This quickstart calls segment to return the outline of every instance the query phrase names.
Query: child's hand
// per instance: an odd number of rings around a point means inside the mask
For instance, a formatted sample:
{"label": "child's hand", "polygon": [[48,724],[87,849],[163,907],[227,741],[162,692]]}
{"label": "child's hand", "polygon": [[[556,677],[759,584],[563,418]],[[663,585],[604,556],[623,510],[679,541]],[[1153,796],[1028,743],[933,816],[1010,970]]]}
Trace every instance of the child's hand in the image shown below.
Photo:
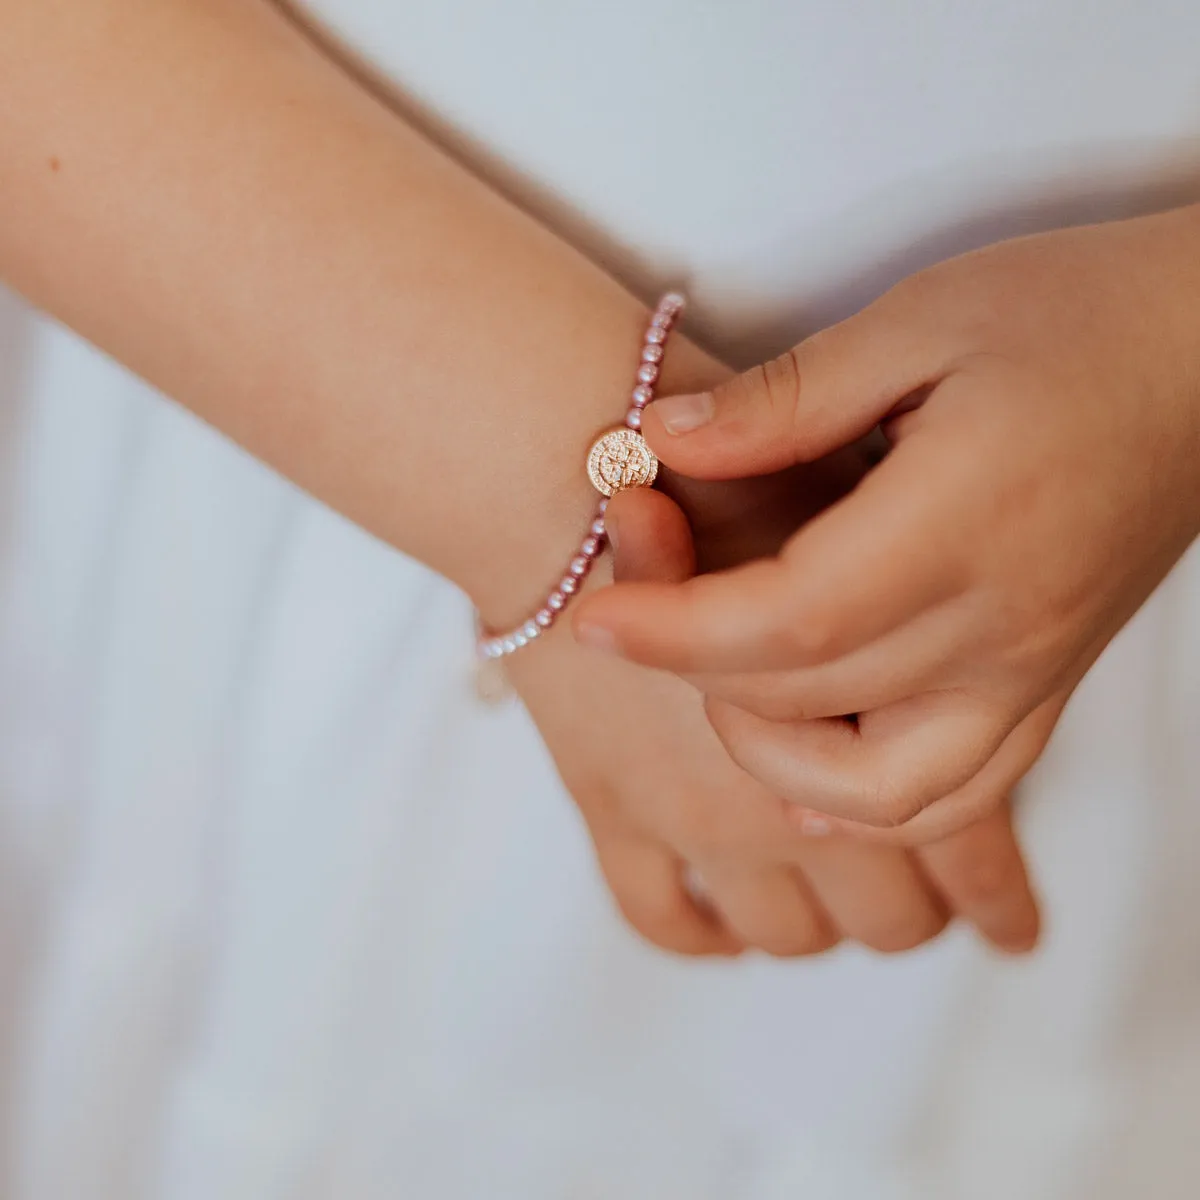
{"label": "child's hand", "polygon": [[1152,218],[1061,232],[1002,244],[919,273],[853,318],[812,338],[778,360],[704,396],[666,398],[647,410],[644,431],[666,464],[691,476],[713,479],[756,474],[815,459],[882,423],[895,449],[852,495],[799,531],[775,558],[687,582],[617,586],[581,604],[575,626],[583,639],[693,680],[706,695],[709,716],[732,758],[779,796],[850,822],[905,829],[895,838],[912,842],[942,835],[991,809],[1040,754],[1066,699],[1101,651],[1157,585],[1200,530],[1200,210],[1193,208]]}
{"label": "child's hand", "polygon": [[[846,937],[889,952],[911,948],[937,935],[950,915],[964,916],[1004,950],[1029,949],[1037,937],[1038,916],[1006,811],[919,854],[848,838],[806,836],[785,803],[733,764],[705,719],[700,696],[682,681],[579,648],[564,627],[510,660],[510,672],[589,826],[605,876],[626,917],[645,937],[665,948],[692,954],[736,953],[749,945],[783,956],[817,953]],[[680,510],[659,494],[619,496],[608,511],[618,535],[617,570],[625,578],[683,579],[692,571],[692,537]],[[723,505],[692,504],[705,560],[729,561],[740,554],[730,518],[737,516],[761,538],[781,519],[773,502],[779,481],[707,490],[724,493]],[[788,484],[792,501],[806,497],[801,509],[822,504],[856,478],[853,461],[806,471],[806,485]],[[684,883],[688,867],[702,879],[712,904],[697,902]]]}

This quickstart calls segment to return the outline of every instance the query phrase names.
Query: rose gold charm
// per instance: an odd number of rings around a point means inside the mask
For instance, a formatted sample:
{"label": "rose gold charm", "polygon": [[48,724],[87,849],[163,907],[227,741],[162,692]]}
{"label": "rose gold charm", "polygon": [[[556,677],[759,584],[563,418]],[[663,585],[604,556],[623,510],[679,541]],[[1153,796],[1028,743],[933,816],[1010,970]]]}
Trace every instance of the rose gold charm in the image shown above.
{"label": "rose gold charm", "polygon": [[618,491],[631,487],[646,487],[652,485],[657,477],[659,462],[641,434],[627,427],[621,427],[605,433],[592,446],[587,459],[588,475],[595,488],[605,496],[610,497]]}

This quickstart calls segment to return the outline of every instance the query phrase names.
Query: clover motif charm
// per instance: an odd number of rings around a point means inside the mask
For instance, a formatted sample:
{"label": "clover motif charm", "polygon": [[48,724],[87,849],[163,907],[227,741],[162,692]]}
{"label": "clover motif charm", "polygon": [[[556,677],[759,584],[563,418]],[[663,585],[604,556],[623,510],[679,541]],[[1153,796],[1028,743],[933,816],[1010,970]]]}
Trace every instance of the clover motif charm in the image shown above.
{"label": "clover motif charm", "polygon": [[626,488],[651,486],[656,479],[659,467],[659,461],[639,432],[625,427],[606,432],[592,446],[587,459],[587,471],[593,486],[604,496],[609,497]]}

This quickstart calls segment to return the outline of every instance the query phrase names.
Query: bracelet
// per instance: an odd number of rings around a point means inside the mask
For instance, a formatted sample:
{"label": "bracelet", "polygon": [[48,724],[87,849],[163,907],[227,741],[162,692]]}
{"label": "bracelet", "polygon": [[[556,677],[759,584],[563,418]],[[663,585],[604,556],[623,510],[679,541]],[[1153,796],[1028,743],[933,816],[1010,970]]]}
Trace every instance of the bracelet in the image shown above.
{"label": "bracelet", "polygon": [[603,497],[586,534],[569,563],[567,570],[532,617],[507,632],[492,635],[478,628],[477,653],[480,660],[499,660],[521,649],[550,629],[581,587],[606,542],[604,515],[610,497],[624,488],[653,485],[658,472],[658,460],[641,435],[642,410],[653,400],[668,337],[685,303],[683,295],[670,292],[661,298],[650,320],[643,341],[630,405],[623,424],[602,434],[589,449],[586,466],[589,479]]}

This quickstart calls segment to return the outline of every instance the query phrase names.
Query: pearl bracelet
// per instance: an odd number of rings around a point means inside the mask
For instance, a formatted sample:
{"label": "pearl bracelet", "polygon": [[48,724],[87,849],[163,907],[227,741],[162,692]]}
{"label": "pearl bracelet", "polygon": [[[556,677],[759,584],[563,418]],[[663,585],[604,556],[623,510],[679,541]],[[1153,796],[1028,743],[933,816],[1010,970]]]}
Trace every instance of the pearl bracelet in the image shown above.
{"label": "pearl bracelet", "polygon": [[643,341],[631,401],[624,424],[601,435],[592,446],[587,457],[587,470],[590,480],[603,497],[586,534],[569,563],[566,573],[548,594],[534,615],[508,632],[496,634],[480,632],[476,651],[481,661],[501,659],[525,647],[551,628],[580,588],[606,543],[605,514],[609,497],[626,488],[652,485],[658,473],[658,460],[641,435],[642,410],[653,400],[668,337],[685,303],[683,296],[670,292],[661,298],[650,320]]}

